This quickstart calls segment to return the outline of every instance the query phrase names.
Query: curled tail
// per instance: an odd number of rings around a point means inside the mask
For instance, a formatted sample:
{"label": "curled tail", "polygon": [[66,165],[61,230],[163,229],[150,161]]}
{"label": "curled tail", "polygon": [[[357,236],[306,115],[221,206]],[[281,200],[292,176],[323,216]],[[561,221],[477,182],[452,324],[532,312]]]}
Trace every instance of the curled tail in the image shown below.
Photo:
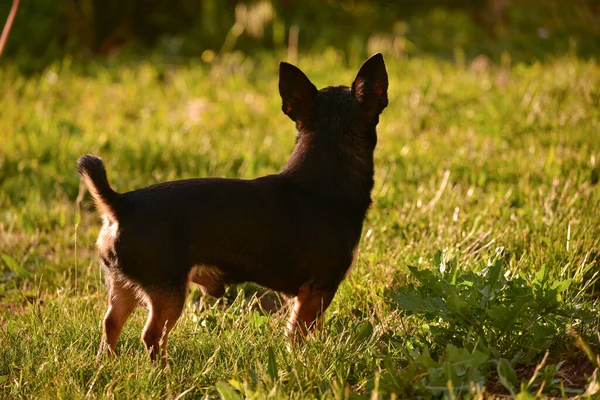
{"label": "curled tail", "polygon": [[77,162],[77,169],[83,180],[88,190],[92,196],[98,210],[104,215],[113,221],[117,221],[117,205],[120,195],[111,188],[109,184],[103,162],[99,157],[89,154],[80,157]]}

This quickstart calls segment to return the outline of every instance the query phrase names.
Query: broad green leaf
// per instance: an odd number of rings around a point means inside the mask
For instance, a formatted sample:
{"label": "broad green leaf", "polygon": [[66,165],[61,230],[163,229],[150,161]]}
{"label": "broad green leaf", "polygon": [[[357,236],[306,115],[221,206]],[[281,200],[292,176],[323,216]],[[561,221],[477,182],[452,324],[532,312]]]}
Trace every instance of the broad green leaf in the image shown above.
{"label": "broad green leaf", "polygon": [[508,360],[501,358],[497,364],[497,371],[500,383],[514,396],[516,388],[518,387],[518,378],[516,373],[510,364]]}
{"label": "broad green leaf", "polygon": [[422,313],[439,312],[439,308],[433,303],[433,299],[424,298],[416,291],[409,294],[395,296],[394,299],[398,304],[399,306],[407,311],[414,313]]}
{"label": "broad green leaf", "polygon": [[546,264],[543,264],[541,268],[535,275],[534,281],[532,283],[537,286],[541,288],[543,288],[547,281],[549,276],[548,269]]}
{"label": "broad green leaf", "polygon": [[449,275],[451,275],[450,283],[455,286],[458,272],[459,259],[459,255],[457,251],[454,259],[452,263],[450,263],[451,267],[448,272]]}
{"label": "broad green leaf", "polygon": [[268,351],[268,363],[267,367],[268,373],[274,383],[278,378],[278,368],[277,363],[273,349],[270,345]]}
{"label": "broad green leaf", "polygon": [[402,386],[396,370],[398,370],[397,369],[393,363],[391,358],[388,354],[384,360],[384,365],[394,386],[394,387],[398,388]]}
{"label": "broad green leaf", "polygon": [[255,311],[252,314],[252,321],[253,325],[257,328],[259,328],[266,323],[269,319],[267,316],[261,315],[259,312]]}
{"label": "broad green leaf", "polygon": [[223,381],[220,381],[216,383],[216,388],[220,395],[223,400],[241,400],[242,398],[231,385]]}
{"label": "broad green leaf", "polygon": [[15,260],[10,256],[4,253],[0,256],[9,269],[23,279],[29,278],[33,275],[27,269],[22,266]]}
{"label": "broad green leaf", "polygon": [[491,291],[495,287],[501,274],[504,263],[504,258],[497,258],[489,268],[487,279],[487,283]]}
{"label": "broad green leaf", "polygon": [[431,356],[428,348],[426,347],[425,347],[421,354],[417,354],[415,358],[415,361],[426,368],[435,368],[439,366],[439,365]]}
{"label": "broad green leaf", "polygon": [[357,328],[357,334],[356,336],[358,340],[362,341],[367,339],[371,336],[373,331],[373,327],[371,323],[368,321],[364,321],[358,325]]}
{"label": "broad green leaf", "polygon": [[438,249],[434,254],[432,257],[432,263],[436,270],[438,270],[443,276],[443,274],[445,270],[445,260],[444,255],[442,251]]}
{"label": "broad green leaf", "polygon": [[234,389],[240,391],[240,392],[244,390],[244,385],[243,383],[233,379],[230,379],[228,382]]}
{"label": "broad green leaf", "polygon": [[565,279],[567,280],[559,281],[555,282],[552,286],[552,289],[556,290],[557,293],[560,293],[567,289],[571,285],[572,281],[571,279]]}
{"label": "broad green leaf", "polygon": [[538,399],[538,396],[530,394],[527,390],[526,387],[522,386],[520,392],[515,396],[515,400],[534,400]]}

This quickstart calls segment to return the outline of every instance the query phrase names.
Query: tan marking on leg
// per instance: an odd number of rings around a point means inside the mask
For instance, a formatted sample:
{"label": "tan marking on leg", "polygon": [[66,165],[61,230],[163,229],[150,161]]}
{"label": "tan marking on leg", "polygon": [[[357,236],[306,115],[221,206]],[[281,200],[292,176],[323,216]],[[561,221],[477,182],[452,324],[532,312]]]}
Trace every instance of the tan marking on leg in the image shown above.
{"label": "tan marking on leg", "polygon": [[113,279],[109,281],[109,303],[107,311],[103,321],[103,336],[98,355],[99,358],[107,348],[110,354],[114,353],[116,343],[126,321],[133,311],[139,302],[136,291],[131,286],[125,285],[119,280]]}
{"label": "tan marking on leg", "polygon": [[222,280],[223,276],[221,269],[215,266],[207,265],[198,265],[193,267],[188,276],[190,280],[199,285],[203,293],[210,296],[218,298],[223,296],[225,291],[224,285]]}
{"label": "tan marking on leg", "polygon": [[143,331],[142,338],[152,360],[155,361],[160,353],[163,360],[166,361],[168,335],[175,325],[181,314],[185,303],[185,291],[182,293],[163,293],[157,292],[149,294],[149,316]]}
{"label": "tan marking on leg", "polygon": [[330,304],[334,296],[337,289],[322,289],[316,288],[312,283],[307,283],[300,288],[299,292],[294,301],[294,304],[287,327],[287,334],[289,338],[294,339],[298,336],[304,336],[313,329],[322,327],[322,318],[323,314]]}

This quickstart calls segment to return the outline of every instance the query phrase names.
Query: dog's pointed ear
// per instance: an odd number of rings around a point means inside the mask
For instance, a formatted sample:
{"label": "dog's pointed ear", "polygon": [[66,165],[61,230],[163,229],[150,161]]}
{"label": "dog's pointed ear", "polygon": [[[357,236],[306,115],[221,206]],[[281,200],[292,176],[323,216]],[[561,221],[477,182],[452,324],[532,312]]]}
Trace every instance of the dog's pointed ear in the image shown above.
{"label": "dog's pointed ear", "polygon": [[318,90],[300,69],[288,63],[281,62],[279,69],[279,89],[282,100],[282,111],[290,118],[294,121],[301,120],[307,117],[310,113],[312,108],[313,102]]}
{"label": "dog's pointed ear", "polygon": [[388,77],[383,57],[381,53],[377,53],[368,59],[361,67],[352,85],[352,92],[359,101],[366,114],[370,117],[375,117],[379,115],[388,104]]}

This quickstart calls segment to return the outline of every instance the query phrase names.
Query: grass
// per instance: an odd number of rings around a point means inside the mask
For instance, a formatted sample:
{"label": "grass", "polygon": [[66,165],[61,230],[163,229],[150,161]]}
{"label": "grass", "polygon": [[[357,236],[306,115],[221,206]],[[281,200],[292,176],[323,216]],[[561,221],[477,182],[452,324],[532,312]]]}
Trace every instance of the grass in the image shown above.
{"label": "grass", "polygon": [[[139,338],[146,314],[142,309],[135,312],[118,344],[119,357],[94,364],[106,299],[93,243],[101,226],[88,196],[79,211],[75,202],[80,187],[74,164],[80,154],[93,153],[104,158],[113,187],[123,192],[161,181],[200,176],[253,177],[278,171],[292,151],[295,126],[281,113],[277,85],[277,55],[259,55],[249,59],[235,52],[212,64],[169,65],[145,62],[133,65],[115,62],[80,64],[64,59],[37,76],[24,77],[8,65],[0,70],[0,386],[0,398],[54,398],[111,397],[124,398],[269,397],[282,398],[348,397],[396,394],[399,398],[449,396],[481,397],[505,394],[552,396],[592,395],[598,386],[596,354],[600,351],[598,277],[600,230],[600,134],[600,64],[568,56],[529,65],[452,62],[423,57],[387,61],[390,83],[390,104],[381,117],[372,207],[365,222],[358,263],[343,283],[327,315],[326,328],[303,346],[289,348],[283,334],[287,310],[269,313],[260,304],[264,291],[249,284],[228,290],[224,300],[216,303],[195,291],[169,341],[169,369],[150,363]],[[334,50],[302,59],[299,65],[318,87],[351,83],[359,65],[346,65]],[[528,331],[531,313],[509,308],[527,299],[542,333]],[[446,309],[410,307],[412,303],[437,298]],[[516,313],[506,332],[498,328],[502,315]],[[500,258],[501,270],[493,283],[488,276]],[[451,304],[488,314],[463,313]]]}

